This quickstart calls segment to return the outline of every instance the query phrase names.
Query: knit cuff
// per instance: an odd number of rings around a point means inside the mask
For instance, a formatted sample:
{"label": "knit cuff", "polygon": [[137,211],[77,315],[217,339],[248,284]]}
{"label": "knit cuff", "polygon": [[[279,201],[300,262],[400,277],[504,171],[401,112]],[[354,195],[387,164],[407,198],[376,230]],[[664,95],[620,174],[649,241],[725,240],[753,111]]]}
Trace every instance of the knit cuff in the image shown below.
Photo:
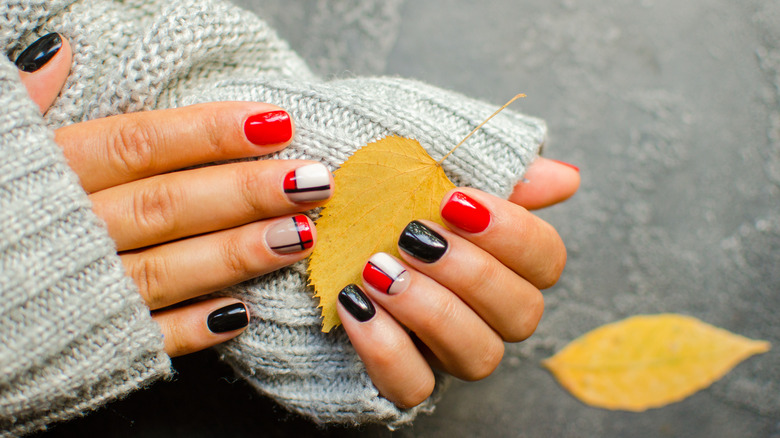
{"label": "knit cuff", "polygon": [[[225,360],[256,388],[292,410],[321,423],[354,423],[382,422],[394,427],[410,422],[421,412],[431,412],[446,381],[438,376],[435,395],[414,409],[400,410],[378,394],[342,328],[322,334],[320,313],[311,288],[307,286],[306,261],[225,291],[249,305],[252,321],[248,329],[236,339],[218,348]],[[178,100],[164,103],[172,107],[217,100],[249,100],[273,103],[289,110],[296,123],[296,136],[291,146],[276,154],[276,158],[319,160],[335,169],[359,147],[389,135],[418,139],[434,158],[441,158],[497,107],[414,81],[392,78],[347,79],[329,83],[272,80],[232,80],[193,90]],[[545,139],[546,127],[542,121],[506,110],[480,130],[442,164],[446,172],[456,185],[472,186],[503,197],[508,196]]]}
{"label": "knit cuff", "polygon": [[0,236],[0,405],[0,436],[14,436],[45,428],[47,424],[72,418],[170,373],[170,362],[163,350],[162,335],[131,280],[126,277],[112,241],[97,217],[92,213],[89,200],[42,120],[37,107],[28,97],[12,64],[3,58],[0,62]]}

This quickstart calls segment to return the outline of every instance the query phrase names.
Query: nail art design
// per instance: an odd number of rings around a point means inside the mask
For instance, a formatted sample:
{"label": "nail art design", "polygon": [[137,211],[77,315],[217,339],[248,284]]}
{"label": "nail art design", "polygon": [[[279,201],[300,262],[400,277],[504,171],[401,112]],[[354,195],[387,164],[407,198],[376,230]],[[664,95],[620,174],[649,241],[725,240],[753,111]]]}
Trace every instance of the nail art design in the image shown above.
{"label": "nail art design", "polygon": [[249,319],[247,309],[243,303],[235,303],[216,310],[207,316],[207,326],[212,333],[222,333],[240,329],[245,327],[249,324]]}
{"label": "nail art design", "polygon": [[376,289],[391,295],[395,295],[401,293],[408,287],[411,277],[409,272],[391,256],[385,253],[380,252],[371,257],[364,267],[362,275],[365,282]]}
{"label": "nail art design", "polygon": [[257,145],[269,145],[283,143],[291,139],[292,135],[292,125],[290,117],[288,113],[284,111],[271,111],[265,113],[257,114],[249,117],[244,124],[245,135],[250,142]]}
{"label": "nail art design", "polygon": [[266,241],[269,247],[274,251],[281,254],[286,254],[305,250],[310,248],[314,245],[311,221],[304,215],[296,215],[296,216],[282,220],[267,230],[266,237]]}
{"label": "nail art design", "polygon": [[427,263],[432,263],[440,259],[447,251],[448,245],[445,239],[440,235],[419,221],[411,221],[402,232],[398,243],[400,248],[404,251],[417,259]]}
{"label": "nail art design", "polygon": [[446,220],[459,228],[472,233],[477,233],[485,230],[488,226],[491,220],[490,212],[482,205],[472,198],[461,192],[454,192],[450,198],[445,204],[441,212],[442,217]]}
{"label": "nail art design", "polygon": [[308,202],[319,201],[327,199],[331,196],[330,173],[324,165],[319,163],[315,163],[301,167],[288,173],[284,178],[283,189],[288,198],[294,202]]}
{"label": "nail art design", "polygon": [[353,284],[350,284],[340,291],[338,295],[338,300],[351,315],[360,322],[365,322],[369,320],[375,315],[376,311],[375,307],[362,290],[357,286]]}
{"label": "nail art design", "polygon": [[30,73],[37,71],[50,61],[59,51],[62,46],[62,39],[58,33],[49,33],[34,42],[18,56],[15,62],[16,66],[22,71]]}

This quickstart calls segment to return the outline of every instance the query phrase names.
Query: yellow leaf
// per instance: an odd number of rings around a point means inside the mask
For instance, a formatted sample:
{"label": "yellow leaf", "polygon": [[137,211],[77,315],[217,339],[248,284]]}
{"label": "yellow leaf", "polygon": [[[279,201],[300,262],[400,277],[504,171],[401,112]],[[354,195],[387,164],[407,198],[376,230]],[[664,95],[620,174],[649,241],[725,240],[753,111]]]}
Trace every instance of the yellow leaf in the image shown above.
{"label": "yellow leaf", "polygon": [[354,153],[334,174],[336,193],[323,210],[321,217],[316,221],[318,241],[309,263],[309,278],[319,299],[323,317],[323,331],[328,332],[340,323],[336,308],[337,296],[341,289],[351,283],[360,284],[363,265],[373,253],[382,252],[398,255],[396,244],[401,231],[413,219],[427,219],[442,223],[439,213],[440,200],[453,186],[440,167],[415,140],[391,136],[365,146]]}
{"label": "yellow leaf", "polygon": [[681,400],[716,381],[742,361],[755,354],[767,352],[770,348],[770,343],[746,338],[704,323],[692,317],[672,314],[636,316],[598,328],[578,338],[557,354],[543,362],[561,384],[576,397],[587,404],[612,410],[643,411],[649,408],[660,407]]}

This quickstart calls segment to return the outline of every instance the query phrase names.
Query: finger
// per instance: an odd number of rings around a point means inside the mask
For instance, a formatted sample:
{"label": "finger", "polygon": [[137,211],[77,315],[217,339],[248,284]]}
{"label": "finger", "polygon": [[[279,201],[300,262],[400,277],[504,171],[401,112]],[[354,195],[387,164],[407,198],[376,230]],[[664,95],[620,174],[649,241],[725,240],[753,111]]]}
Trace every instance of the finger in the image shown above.
{"label": "finger", "polygon": [[515,185],[513,193],[509,196],[509,200],[530,210],[544,208],[564,201],[574,195],[579,187],[580,181],[579,168],[570,164],[540,157],[529,167],[525,175],[524,180]]}
{"label": "finger", "polygon": [[281,216],[310,209],[319,205],[331,195],[332,177],[325,165],[306,161],[290,160],[264,160],[260,161],[236,163],[177,172],[148,178],[99,191],[90,195],[95,213],[106,222],[109,233],[121,251],[149,246],[181,238],[234,227],[265,218]]}
{"label": "finger", "polygon": [[375,285],[376,281],[364,270],[363,283],[370,298],[389,313],[400,323],[411,330],[434,354],[445,371],[463,380],[479,380],[490,374],[498,365],[504,353],[504,344],[498,334],[455,294],[427,276],[407,266],[403,266],[405,273],[400,274],[403,278],[401,288],[381,289]]}
{"label": "finger", "polygon": [[482,248],[539,289],[549,288],[557,282],[566,263],[566,251],[563,242],[555,229],[545,221],[528,212],[525,208],[475,189],[465,188],[458,188],[447,194],[442,202],[441,216],[452,231]]}
{"label": "finger", "polygon": [[157,309],[218,290],[281,268],[308,256],[316,238],[315,226],[304,214],[254,223],[232,229],[177,241],[147,249],[120,254],[128,275],[135,281],[143,298],[151,309]]}
{"label": "finger", "polygon": [[56,141],[62,147],[70,165],[79,177],[83,188],[89,192],[93,192],[143,178],[204,163],[263,155],[282,149],[293,137],[293,124],[288,114],[278,107],[269,104],[248,102],[221,102],[195,105],[176,109],[160,110],[115,116],[67,126],[56,130]]}
{"label": "finger", "polygon": [[428,364],[404,329],[382,308],[373,304],[358,286],[350,285],[340,292],[337,308],[339,316],[353,346],[363,362],[372,381],[382,395],[402,409],[408,409],[421,403],[432,394],[435,383],[433,372]]}
{"label": "finger", "polygon": [[72,60],[72,49],[67,39],[56,33],[50,33],[40,38],[24,50],[17,58],[15,63],[19,71],[20,78],[32,100],[38,105],[42,114],[46,112],[60,93],[70,71]]}
{"label": "finger", "polygon": [[[456,294],[507,342],[519,342],[531,336],[536,329],[543,313],[544,301],[541,292],[529,282],[518,275],[494,257],[472,243],[441,227],[437,227],[433,224],[413,223],[403,231],[399,244],[402,249],[400,253],[406,263]],[[403,268],[396,260],[388,255],[381,253],[372,256],[364,271],[364,278],[379,289],[382,281],[397,277],[392,275]],[[417,258],[421,247],[417,244],[406,246],[409,239],[420,240],[411,236],[423,232],[447,248],[440,257],[434,261],[426,262]]]}
{"label": "finger", "polygon": [[154,312],[152,317],[160,326],[163,334],[164,346],[166,352],[169,356],[174,357],[192,353],[226,341],[240,334],[249,323],[249,314],[245,305],[236,299],[230,298],[216,298],[158,312]]}

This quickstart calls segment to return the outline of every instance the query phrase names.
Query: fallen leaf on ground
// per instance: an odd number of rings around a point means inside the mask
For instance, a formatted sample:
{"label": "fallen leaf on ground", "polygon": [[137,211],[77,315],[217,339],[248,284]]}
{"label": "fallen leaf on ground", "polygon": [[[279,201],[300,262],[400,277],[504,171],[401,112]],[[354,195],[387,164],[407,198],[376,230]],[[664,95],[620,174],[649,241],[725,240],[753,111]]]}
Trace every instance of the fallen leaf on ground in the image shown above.
{"label": "fallen leaf on ground", "polygon": [[328,332],[340,323],[336,308],[337,296],[341,289],[351,283],[360,284],[363,266],[373,253],[386,252],[397,256],[397,240],[404,227],[413,219],[427,219],[443,224],[439,211],[440,202],[448,191],[456,186],[446,177],[442,168],[428,154],[417,141],[395,136],[390,136],[365,146],[354,153],[334,174],[336,193],[322,211],[321,217],[316,221],[318,240],[309,262],[309,278],[319,299],[323,317],[323,331]]}
{"label": "fallen leaf on ground", "polygon": [[752,340],[709,325],[693,317],[673,314],[659,314],[633,317],[595,329],[572,342],[560,352],[543,362],[561,384],[576,397],[588,405],[615,410],[639,411],[662,406],[681,400],[713,383],[750,356],[768,351],[771,347],[768,342]]}

